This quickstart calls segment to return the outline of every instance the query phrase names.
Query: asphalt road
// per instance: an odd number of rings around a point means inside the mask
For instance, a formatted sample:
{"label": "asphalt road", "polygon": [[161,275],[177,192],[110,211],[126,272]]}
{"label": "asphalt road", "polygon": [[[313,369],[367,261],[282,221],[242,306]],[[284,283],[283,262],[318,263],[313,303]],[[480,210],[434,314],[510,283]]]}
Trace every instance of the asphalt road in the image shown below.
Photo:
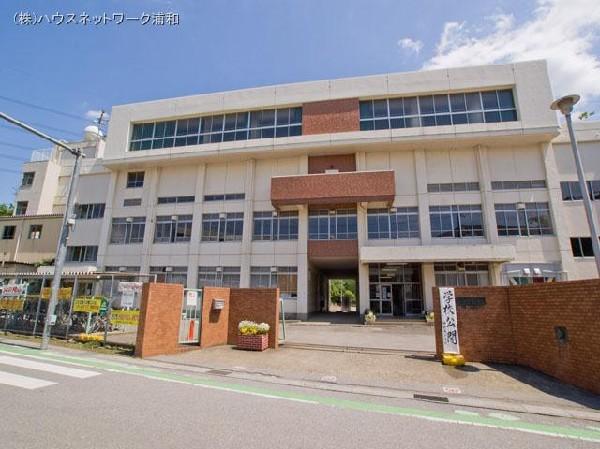
{"label": "asphalt road", "polygon": [[154,367],[145,363],[55,350],[43,353],[15,346],[0,344],[0,447],[16,449],[23,448],[161,448],[426,448],[439,447],[464,449],[490,447],[515,448],[569,448],[600,447],[600,423],[588,421],[515,413],[511,414],[414,400],[402,400],[249,382],[223,377]]}

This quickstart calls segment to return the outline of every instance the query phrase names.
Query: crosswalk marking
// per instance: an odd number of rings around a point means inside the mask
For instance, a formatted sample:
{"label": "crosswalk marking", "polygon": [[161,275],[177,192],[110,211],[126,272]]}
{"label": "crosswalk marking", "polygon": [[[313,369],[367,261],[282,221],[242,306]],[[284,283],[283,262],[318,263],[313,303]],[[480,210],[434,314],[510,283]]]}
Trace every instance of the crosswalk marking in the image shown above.
{"label": "crosswalk marking", "polygon": [[27,369],[43,371],[56,374],[83,379],[99,375],[101,373],[93,371],[76,368],[72,368],[58,365],[51,364],[10,356],[0,355],[0,364],[23,368]]}
{"label": "crosswalk marking", "polygon": [[56,383],[44,380],[1,371],[0,372],[0,384],[14,386],[31,390],[44,387],[55,384]]}

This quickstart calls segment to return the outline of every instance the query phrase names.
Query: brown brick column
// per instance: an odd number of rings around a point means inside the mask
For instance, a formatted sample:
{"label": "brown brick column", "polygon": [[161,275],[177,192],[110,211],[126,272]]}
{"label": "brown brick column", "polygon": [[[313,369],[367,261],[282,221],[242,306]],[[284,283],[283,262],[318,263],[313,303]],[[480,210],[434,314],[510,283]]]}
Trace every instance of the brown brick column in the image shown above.
{"label": "brown brick column", "polygon": [[[227,344],[228,336],[229,315],[230,305],[230,293],[231,289],[227,288],[211,287],[205,287],[203,290],[202,307],[202,317],[200,346],[203,348],[214,346]],[[213,310],[213,301],[216,299],[223,300],[225,304],[223,309],[219,310]]]}

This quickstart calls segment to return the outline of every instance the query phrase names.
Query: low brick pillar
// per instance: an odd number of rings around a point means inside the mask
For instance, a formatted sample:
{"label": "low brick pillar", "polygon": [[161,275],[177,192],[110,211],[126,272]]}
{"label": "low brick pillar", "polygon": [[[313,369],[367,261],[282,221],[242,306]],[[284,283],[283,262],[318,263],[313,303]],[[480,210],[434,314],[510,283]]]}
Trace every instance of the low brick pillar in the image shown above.
{"label": "low brick pillar", "polygon": [[241,320],[251,320],[259,323],[264,322],[270,325],[269,338],[269,348],[277,349],[278,345],[279,319],[279,289],[269,288],[243,288],[239,289],[231,289],[229,316],[229,329],[227,342],[232,345],[236,345],[238,336],[238,325]]}
{"label": "low brick pillar", "polygon": [[[202,307],[202,315],[200,345],[203,349],[214,346],[227,344],[228,336],[229,315],[230,303],[230,288],[208,287],[203,288]],[[213,310],[213,301],[216,299],[224,301],[224,307],[220,310]]]}
{"label": "low brick pillar", "polygon": [[179,330],[183,297],[183,286],[178,284],[152,283],[144,283],[142,293],[139,322],[135,350],[135,357],[148,357],[156,355],[176,353],[181,350],[179,343]]}

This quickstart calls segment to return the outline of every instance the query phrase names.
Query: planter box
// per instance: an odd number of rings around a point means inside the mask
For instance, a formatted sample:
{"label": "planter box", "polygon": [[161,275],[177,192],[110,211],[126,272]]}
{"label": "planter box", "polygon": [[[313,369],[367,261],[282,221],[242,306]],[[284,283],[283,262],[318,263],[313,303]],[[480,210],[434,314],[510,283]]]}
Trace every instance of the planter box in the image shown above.
{"label": "planter box", "polygon": [[268,348],[268,333],[263,335],[238,335],[238,340],[237,347],[240,349],[255,351],[263,351]]}

